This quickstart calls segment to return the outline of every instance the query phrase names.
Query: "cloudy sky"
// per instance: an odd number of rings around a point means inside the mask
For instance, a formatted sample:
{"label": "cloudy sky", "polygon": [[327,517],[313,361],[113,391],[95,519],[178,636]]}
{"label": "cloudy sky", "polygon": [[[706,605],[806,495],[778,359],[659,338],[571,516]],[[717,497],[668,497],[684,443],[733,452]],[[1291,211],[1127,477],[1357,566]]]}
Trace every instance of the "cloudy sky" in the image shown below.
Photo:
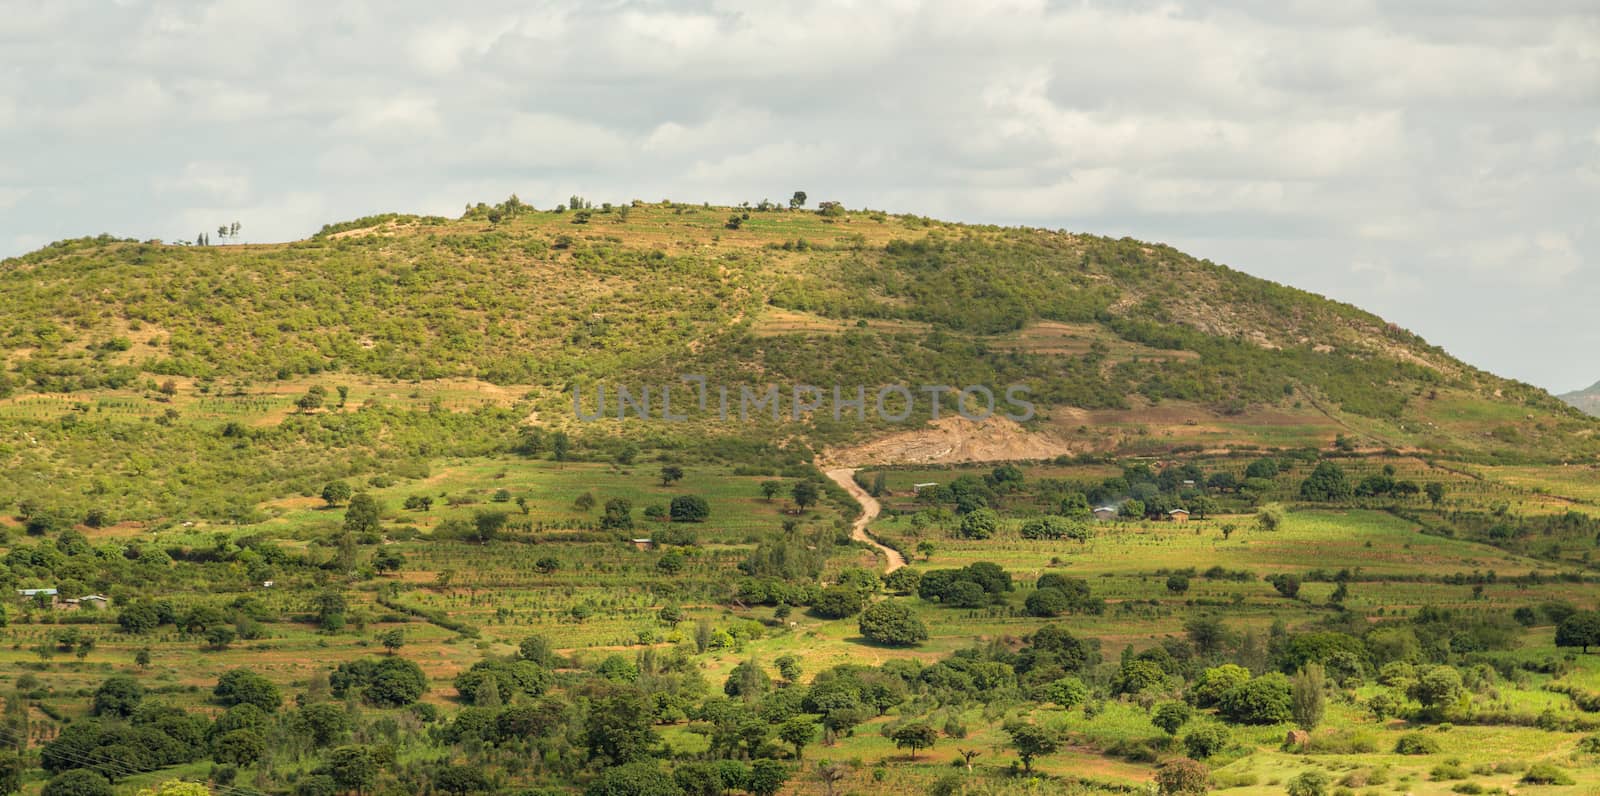
{"label": "cloudy sky", "polygon": [[1418,332],[1472,363],[1558,391],[1600,380],[1600,167],[1600,4],[1593,0],[1227,0],[1215,3],[1143,2],[872,3],[386,2],[353,0],[188,2],[0,0],[0,257],[84,233],[179,239],[238,219],[249,242],[301,238],[328,222],[387,210],[456,214],[465,203],[516,194],[545,207],[577,191],[594,199],[761,200],[803,189],[814,199],[970,221],[1025,224],[1158,240],[1246,271],[1364,306]]}

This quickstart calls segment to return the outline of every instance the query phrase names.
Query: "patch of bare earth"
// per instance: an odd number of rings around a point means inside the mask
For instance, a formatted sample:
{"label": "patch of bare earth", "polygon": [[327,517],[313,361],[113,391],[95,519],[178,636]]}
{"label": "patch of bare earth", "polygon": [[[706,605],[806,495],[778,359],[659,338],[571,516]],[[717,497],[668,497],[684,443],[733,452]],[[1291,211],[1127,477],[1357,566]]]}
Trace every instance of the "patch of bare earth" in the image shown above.
{"label": "patch of bare earth", "polygon": [[952,415],[933,422],[922,428],[894,433],[882,438],[856,446],[825,449],[818,459],[827,465],[854,467],[891,464],[924,464],[1042,459],[1075,452],[1068,440],[1048,432],[1030,432],[1014,421],[997,417],[978,422]]}

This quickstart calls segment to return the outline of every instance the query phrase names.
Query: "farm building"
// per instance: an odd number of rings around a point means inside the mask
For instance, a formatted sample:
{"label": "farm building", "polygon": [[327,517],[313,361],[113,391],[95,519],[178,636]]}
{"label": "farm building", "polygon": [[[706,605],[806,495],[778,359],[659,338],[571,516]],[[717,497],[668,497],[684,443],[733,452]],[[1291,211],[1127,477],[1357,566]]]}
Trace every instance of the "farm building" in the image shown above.
{"label": "farm building", "polygon": [[63,610],[92,609],[100,609],[109,605],[109,601],[106,597],[96,594],[92,594],[77,598],[67,598],[57,603],[56,607]]}
{"label": "farm building", "polygon": [[926,482],[922,483],[917,483],[913,484],[913,489],[915,493],[919,493],[926,489],[933,488],[939,485],[935,482]]}
{"label": "farm building", "polygon": [[1181,508],[1168,511],[1168,519],[1174,522],[1185,522],[1189,520],[1190,512]]}
{"label": "farm building", "polygon": [[1103,506],[1093,509],[1092,513],[1095,519],[1101,521],[1108,521],[1116,518],[1119,513],[1118,507],[1112,506]]}
{"label": "farm building", "polygon": [[646,551],[654,549],[654,541],[650,538],[636,538],[631,540],[631,542],[635,548],[642,551]]}

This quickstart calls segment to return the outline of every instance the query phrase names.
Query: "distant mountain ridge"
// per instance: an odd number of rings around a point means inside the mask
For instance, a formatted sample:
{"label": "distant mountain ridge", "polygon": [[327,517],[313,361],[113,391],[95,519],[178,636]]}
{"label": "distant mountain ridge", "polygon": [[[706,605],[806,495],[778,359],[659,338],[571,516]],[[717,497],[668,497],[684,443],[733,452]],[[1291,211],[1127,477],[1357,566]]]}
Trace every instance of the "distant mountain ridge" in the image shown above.
{"label": "distant mountain ridge", "polygon": [[1565,393],[1557,396],[1562,401],[1590,415],[1600,416],[1600,381],[1586,388]]}

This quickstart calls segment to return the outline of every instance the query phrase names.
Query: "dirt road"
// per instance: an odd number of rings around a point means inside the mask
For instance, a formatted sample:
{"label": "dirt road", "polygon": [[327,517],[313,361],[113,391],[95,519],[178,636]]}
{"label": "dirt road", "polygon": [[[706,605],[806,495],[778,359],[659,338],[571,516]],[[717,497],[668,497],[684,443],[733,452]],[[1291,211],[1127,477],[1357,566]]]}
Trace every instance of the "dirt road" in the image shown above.
{"label": "dirt road", "polygon": [[863,511],[852,526],[852,538],[864,542],[882,552],[887,560],[886,574],[907,565],[904,556],[894,549],[880,543],[867,534],[866,529],[869,523],[879,515],[881,508],[879,503],[856,483],[853,476],[857,470],[853,468],[839,468],[826,471],[827,476],[842,487],[861,504]]}

